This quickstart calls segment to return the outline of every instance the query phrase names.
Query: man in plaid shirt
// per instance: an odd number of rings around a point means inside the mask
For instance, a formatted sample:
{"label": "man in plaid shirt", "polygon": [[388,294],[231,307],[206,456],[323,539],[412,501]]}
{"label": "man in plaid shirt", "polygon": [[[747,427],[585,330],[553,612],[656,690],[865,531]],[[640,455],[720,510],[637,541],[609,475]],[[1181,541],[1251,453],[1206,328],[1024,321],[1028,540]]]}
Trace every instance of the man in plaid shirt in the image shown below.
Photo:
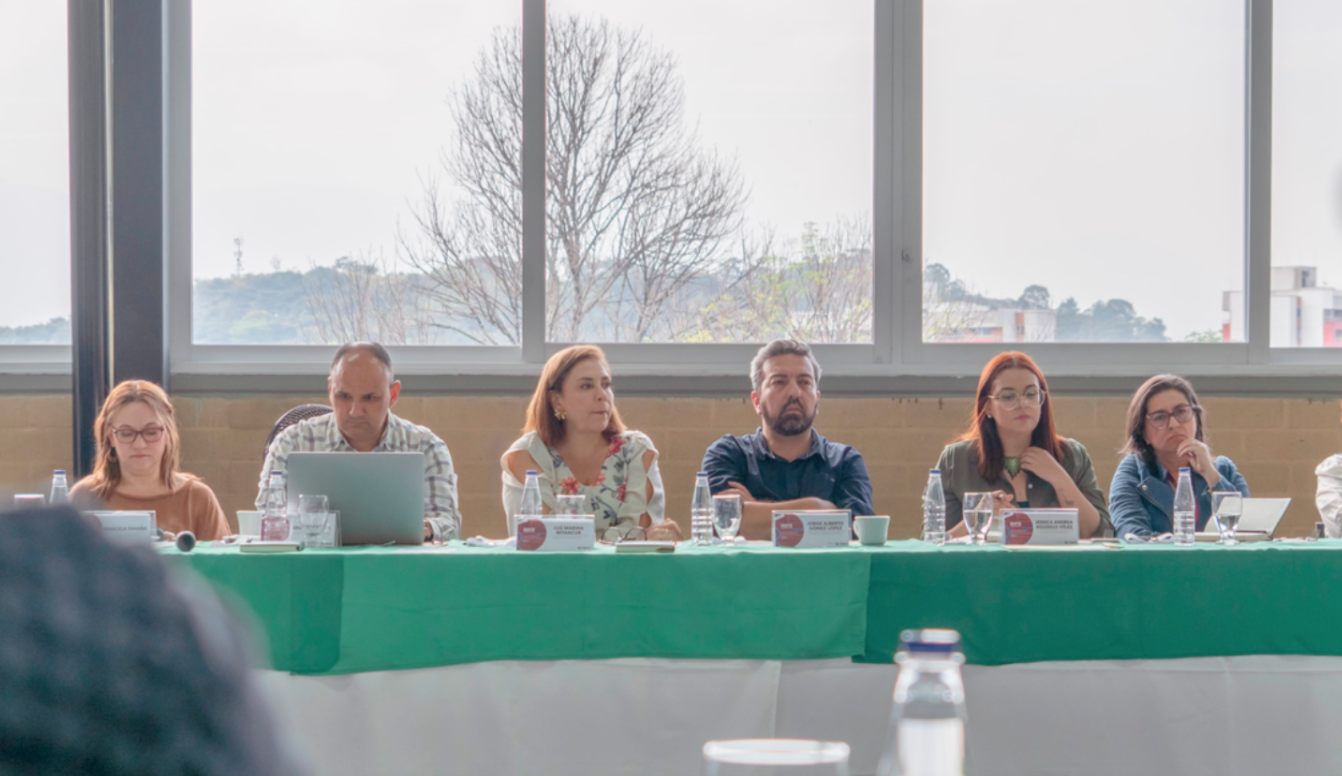
{"label": "man in plaid shirt", "polygon": [[375,343],[351,343],[341,346],[335,355],[328,381],[329,399],[334,411],[330,414],[306,420],[289,427],[277,436],[268,449],[260,479],[257,508],[264,509],[265,489],[272,471],[286,472],[288,455],[293,451],[357,452],[423,452],[425,459],[425,540],[459,538],[461,520],[457,501],[457,480],[448,449],[443,441],[427,428],[399,418],[390,411],[397,401],[401,386],[394,376],[389,353],[382,345]]}

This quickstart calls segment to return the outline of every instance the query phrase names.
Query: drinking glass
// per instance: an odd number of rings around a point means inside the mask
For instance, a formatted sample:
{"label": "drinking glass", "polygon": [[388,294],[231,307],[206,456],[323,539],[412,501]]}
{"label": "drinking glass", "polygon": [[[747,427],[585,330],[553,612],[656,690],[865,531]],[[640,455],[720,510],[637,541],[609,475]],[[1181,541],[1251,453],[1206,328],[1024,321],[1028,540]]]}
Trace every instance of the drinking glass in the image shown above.
{"label": "drinking glass", "polygon": [[1239,544],[1235,537],[1235,532],[1243,510],[1243,496],[1235,490],[1228,492],[1212,492],[1213,512],[1221,537],[1217,543],[1224,546],[1233,546]]}
{"label": "drinking glass", "polygon": [[330,515],[328,497],[320,494],[300,494],[298,506],[298,521],[305,537],[305,544],[310,547],[314,545],[326,530]]}
{"label": "drinking glass", "polygon": [[784,739],[747,739],[738,740],[708,741],[703,748],[706,775],[713,776],[848,776],[849,745],[842,742]]}
{"label": "drinking glass", "polygon": [[743,514],[741,497],[737,494],[723,494],[713,496],[714,526],[721,540],[725,543],[732,543],[738,533]]}
{"label": "drinking glass", "polygon": [[571,517],[584,514],[587,507],[588,501],[587,496],[580,494],[567,494],[557,496],[558,509],[556,515],[560,517]]}
{"label": "drinking glass", "polygon": [[972,544],[979,545],[985,545],[994,510],[994,501],[991,493],[965,493],[963,499],[963,515],[972,539]]}

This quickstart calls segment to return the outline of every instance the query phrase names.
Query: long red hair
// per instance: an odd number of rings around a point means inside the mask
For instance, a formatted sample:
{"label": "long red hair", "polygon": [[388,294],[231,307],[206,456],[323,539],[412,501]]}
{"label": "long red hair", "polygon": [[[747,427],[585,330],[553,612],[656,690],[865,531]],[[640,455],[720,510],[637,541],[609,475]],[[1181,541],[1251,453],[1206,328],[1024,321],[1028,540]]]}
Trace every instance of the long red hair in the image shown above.
{"label": "long red hair", "polygon": [[1011,369],[1023,369],[1033,373],[1044,396],[1040,409],[1040,417],[1031,437],[1031,445],[1047,451],[1061,463],[1067,448],[1062,437],[1056,433],[1046,379],[1036,363],[1026,354],[1014,351],[1001,353],[988,362],[981,374],[978,386],[976,406],[968,428],[956,441],[970,441],[978,457],[978,471],[984,480],[994,481],[1005,468],[1003,446],[994,420],[987,415],[993,383],[1002,372]]}

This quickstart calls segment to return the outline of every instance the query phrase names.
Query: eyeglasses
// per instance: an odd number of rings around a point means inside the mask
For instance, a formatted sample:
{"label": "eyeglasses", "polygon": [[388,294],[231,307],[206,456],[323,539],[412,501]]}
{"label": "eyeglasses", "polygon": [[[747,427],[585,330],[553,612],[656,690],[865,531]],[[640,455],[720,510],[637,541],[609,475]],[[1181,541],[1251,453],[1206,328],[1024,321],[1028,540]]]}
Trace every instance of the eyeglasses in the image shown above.
{"label": "eyeglasses", "polygon": [[113,430],[113,433],[120,442],[127,444],[133,444],[138,437],[143,437],[146,442],[151,444],[158,441],[163,435],[165,429],[160,426],[149,426],[139,430],[133,429],[127,426],[122,426]]}
{"label": "eyeglasses", "polygon": [[1033,388],[1029,388],[1023,394],[1013,390],[1003,390],[997,395],[987,397],[998,402],[1004,410],[1014,410],[1023,403],[1030,407],[1040,407],[1045,399],[1047,392]]}
{"label": "eyeglasses", "polygon": [[1193,418],[1195,413],[1201,411],[1201,407],[1185,404],[1177,407],[1171,412],[1161,411],[1147,414],[1146,419],[1157,429],[1165,429],[1169,425],[1171,418],[1182,424],[1189,422]]}
{"label": "eyeglasses", "polygon": [[645,541],[646,533],[643,528],[632,522],[626,522],[622,524],[612,525],[602,532],[600,542],[607,544],[617,544],[627,541]]}

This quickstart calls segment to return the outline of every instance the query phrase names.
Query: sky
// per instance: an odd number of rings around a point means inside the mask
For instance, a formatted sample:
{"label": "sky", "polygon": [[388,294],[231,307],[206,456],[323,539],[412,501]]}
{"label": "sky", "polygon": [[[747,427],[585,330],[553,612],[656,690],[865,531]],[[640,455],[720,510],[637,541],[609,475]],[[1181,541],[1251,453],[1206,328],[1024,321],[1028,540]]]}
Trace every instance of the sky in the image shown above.
{"label": "sky", "polygon": [[[979,294],[1014,297],[1036,282],[1049,288],[1055,301],[1127,298],[1143,316],[1164,318],[1171,338],[1220,326],[1222,291],[1241,288],[1243,252],[1243,7],[1227,0],[1131,0],[1121,4],[1059,0],[938,0],[925,10],[924,257],[943,264]],[[234,239],[241,236],[244,270],[303,269],[344,256],[391,255],[398,225],[406,226],[453,133],[447,97],[472,71],[477,54],[495,27],[520,22],[520,4],[392,0],[380,3],[298,2],[199,0],[194,5],[193,247],[196,277],[219,277],[235,270]],[[599,15],[674,53],[685,86],[687,123],[703,145],[737,161],[750,194],[746,220],[797,235],[803,223],[870,214],[872,186],[872,8],[870,0],[692,0],[643,5],[622,0],[550,0],[551,13]],[[68,312],[68,181],[64,3],[0,0],[0,267],[26,291],[0,308],[0,326],[39,322]],[[1342,104],[1342,2],[1276,2],[1273,263],[1318,265],[1322,283],[1342,284]]]}

